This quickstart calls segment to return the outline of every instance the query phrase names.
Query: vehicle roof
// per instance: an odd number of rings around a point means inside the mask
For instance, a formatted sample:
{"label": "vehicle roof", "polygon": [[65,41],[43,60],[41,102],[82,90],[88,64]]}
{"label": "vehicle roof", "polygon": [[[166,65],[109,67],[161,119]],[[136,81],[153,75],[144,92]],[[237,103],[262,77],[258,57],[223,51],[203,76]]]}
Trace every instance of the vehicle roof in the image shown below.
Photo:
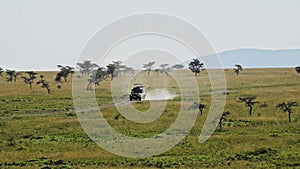
{"label": "vehicle roof", "polygon": [[145,86],[135,86],[132,88],[145,88]]}
{"label": "vehicle roof", "polygon": [[134,87],[146,87],[144,85],[140,84],[134,84]]}

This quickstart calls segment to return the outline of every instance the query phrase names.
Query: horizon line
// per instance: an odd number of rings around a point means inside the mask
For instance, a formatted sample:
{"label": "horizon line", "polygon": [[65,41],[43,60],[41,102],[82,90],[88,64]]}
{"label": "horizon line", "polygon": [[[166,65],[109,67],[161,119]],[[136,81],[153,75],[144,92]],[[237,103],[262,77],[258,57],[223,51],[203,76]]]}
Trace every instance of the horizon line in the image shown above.
{"label": "horizon line", "polygon": [[[298,66],[289,66],[275,67],[271,66],[261,67],[257,66],[259,67],[250,67],[246,66],[242,68],[245,69],[294,69]],[[46,70],[48,69],[30,69],[22,70],[10,69],[6,69],[9,70],[14,70],[20,72],[32,71],[41,72],[59,72],[59,70],[50,69]],[[215,68],[204,68],[207,69],[232,69],[236,67],[233,66],[231,67]],[[184,68],[182,69],[171,69],[174,70],[188,70],[188,68]],[[133,69],[136,71],[144,71],[144,69]],[[76,69],[75,69],[76,72],[80,70]]]}

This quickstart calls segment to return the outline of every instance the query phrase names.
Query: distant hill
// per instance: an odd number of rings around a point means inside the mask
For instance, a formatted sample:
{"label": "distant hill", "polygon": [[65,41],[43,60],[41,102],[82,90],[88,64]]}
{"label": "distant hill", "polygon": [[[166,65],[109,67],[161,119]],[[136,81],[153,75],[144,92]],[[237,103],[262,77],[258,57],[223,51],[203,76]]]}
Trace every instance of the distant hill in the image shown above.
{"label": "distant hill", "polygon": [[[225,68],[226,67],[234,67],[234,64],[240,64],[244,67],[251,68],[258,68],[279,67],[293,67],[300,66],[300,49],[293,49],[273,50],[251,49],[237,49],[233,50],[225,51],[218,54]],[[185,62],[188,66],[189,61]]]}

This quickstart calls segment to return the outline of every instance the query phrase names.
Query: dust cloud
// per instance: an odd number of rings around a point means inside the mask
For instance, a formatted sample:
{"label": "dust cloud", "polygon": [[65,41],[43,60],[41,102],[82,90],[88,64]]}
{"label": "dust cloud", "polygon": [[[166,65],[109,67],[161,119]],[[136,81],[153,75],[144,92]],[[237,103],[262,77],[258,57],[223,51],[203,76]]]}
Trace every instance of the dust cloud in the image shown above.
{"label": "dust cloud", "polygon": [[169,90],[165,89],[154,89],[156,90],[148,91],[145,99],[146,100],[169,100],[174,98],[178,95],[175,95],[169,92]]}

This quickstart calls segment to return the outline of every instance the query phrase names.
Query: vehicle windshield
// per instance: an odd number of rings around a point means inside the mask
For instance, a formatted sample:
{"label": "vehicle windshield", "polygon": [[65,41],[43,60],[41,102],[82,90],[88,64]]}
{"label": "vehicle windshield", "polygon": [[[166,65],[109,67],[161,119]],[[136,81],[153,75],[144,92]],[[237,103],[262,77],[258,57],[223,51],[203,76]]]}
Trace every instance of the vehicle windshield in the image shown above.
{"label": "vehicle windshield", "polygon": [[142,93],[144,91],[139,87],[135,87],[132,89],[132,93]]}

